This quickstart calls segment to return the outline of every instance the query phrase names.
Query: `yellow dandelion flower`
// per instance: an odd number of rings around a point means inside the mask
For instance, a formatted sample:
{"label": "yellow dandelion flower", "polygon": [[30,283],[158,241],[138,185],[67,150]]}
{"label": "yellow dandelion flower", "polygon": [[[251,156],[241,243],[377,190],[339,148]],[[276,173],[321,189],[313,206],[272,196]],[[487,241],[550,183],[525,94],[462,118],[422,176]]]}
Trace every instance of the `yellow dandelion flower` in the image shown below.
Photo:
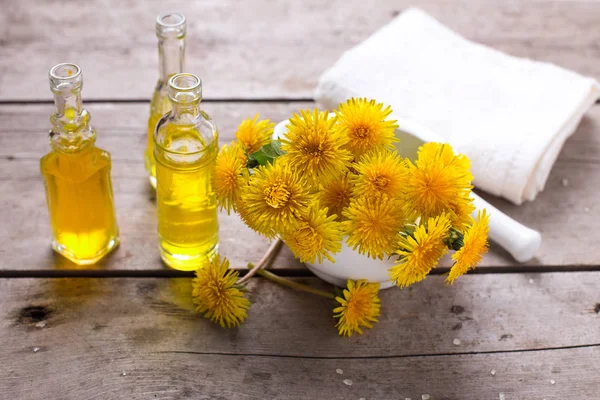
{"label": "yellow dandelion flower", "polygon": [[266,236],[272,237],[276,234],[298,228],[298,217],[308,214],[308,209],[313,200],[313,196],[309,194],[305,181],[292,171],[288,165],[277,158],[274,163],[258,167],[250,177],[249,184],[244,186],[241,192],[241,200],[238,204],[240,215],[249,227]]}
{"label": "yellow dandelion flower", "polygon": [[213,186],[217,200],[221,208],[226,209],[229,215],[231,209],[236,210],[236,202],[239,197],[241,189],[247,182],[248,176],[248,172],[246,166],[246,158],[238,144],[232,142],[231,144],[223,146],[216,159],[215,170],[213,178]]}
{"label": "yellow dandelion flower", "polygon": [[448,144],[444,144],[435,142],[432,142],[421,145],[418,151],[418,157],[417,164],[420,166],[430,163],[441,164],[443,167],[453,165],[458,168],[468,172],[470,167],[470,161],[464,154],[455,154],[453,148]]}
{"label": "yellow dandelion flower", "polygon": [[429,218],[426,223],[417,227],[412,235],[401,235],[398,241],[399,249],[396,253],[400,256],[400,263],[396,265],[389,270],[391,279],[400,287],[405,287],[424,279],[431,269],[435,267],[442,256],[446,253],[448,249],[444,241],[452,224],[449,219],[444,213],[443,215],[433,218]]}
{"label": "yellow dandelion flower", "polygon": [[449,144],[429,143],[420,148],[416,164],[409,163],[409,172],[405,190],[405,212],[413,217],[419,216],[423,219],[440,215],[444,213],[457,211],[464,216],[464,210],[469,210],[471,184],[472,176],[469,171],[469,160],[463,155],[455,155]]}
{"label": "yellow dandelion flower", "polygon": [[399,140],[395,135],[395,131],[398,127],[395,120],[386,120],[392,111],[389,106],[384,108],[383,103],[378,103],[374,100],[368,100],[364,98],[353,98],[340,105],[336,113],[338,116],[338,123],[341,130],[348,138],[347,148],[357,157],[373,150],[386,148],[393,149],[393,143]]}
{"label": "yellow dandelion flower", "polygon": [[341,305],[334,309],[334,317],[339,319],[337,325],[338,331],[341,336],[352,336],[353,333],[363,334],[361,327],[368,328],[372,328],[372,324],[377,322],[380,315],[380,299],[378,295],[379,287],[379,283],[370,283],[365,280],[360,280],[356,282],[348,279],[347,288],[343,292],[343,297],[336,297],[335,300]]}
{"label": "yellow dandelion flower", "polygon": [[328,216],[326,208],[319,208],[318,202],[311,207],[307,216],[300,218],[299,223],[297,228],[283,233],[281,237],[296,257],[302,262],[313,263],[317,258],[321,263],[325,257],[332,262],[336,262],[331,255],[340,251],[341,247],[342,235],[340,223],[335,221],[336,216]]}
{"label": "yellow dandelion flower", "polygon": [[323,186],[319,194],[319,200],[322,205],[328,209],[329,215],[336,215],[338,220],[342,219],[342,211],[349,206],[352,198],[352,186],[348,176],[346,175],[338,179],[334,180]]}
{"label": "yellow dandelion flower", "polygon": [[461,231],[465,230],[469,226],[473,223],[473,219],[471,215],[474,210],[475,210],[475,206],[469,192],[464,192],[462,195],[453,201],[447,206],[449,210],[448,215],[451,221],[453,227]]}
{"label": "yellow dandelion flower", "polygon": [[395,151],[381,150],[377,150],[364,155],[354,166],[356,173],[353,177],[352,182],[354,185],[353,194],[357,195],[372,196],[378,196],[384,194],[393,198],[398,196],[401,192],[404,186],[408,174],[405,162],[401,159]]}
{"label": "yellow dandelion flower", "polygon": [[348,236],[347,243],[354,249],[358,249],[359,253],[366,254],[370,257],[383,259],[386,254],[392,254],[396,249],[397,234],[403,228],[405,220],[400,202],[385,196],[378,197],[360,197],[353,201],[343,213],[347,220],[342,223],[344,233]]}
{"label": "yellow dandelion flower", "polygon": [[300,115],[296,114],[291,118],[285,136],[281,139],[283,151],[287,152],[285,156],[292,169],[303,175],[311,184],[315,185],[320,182],[329,182],[344,174],[349,167],[352,156],[348,150],[342,149],[349,139],[334,127],[337,118],[329,118],[328,112],[320,112],[316,108],[312,113],[307,110],[300,111]]}
{"label": "yellow dandelion flower", "polygon": [[453,254],[452,258],[455,262],[451,269],[448,277],[446,281],[452,284],[456,278],[464,274],[475,267],[481,261],[484,254],[487,253],[488,246],[489,221],[490,217],[485,211],[479,212],[477,219],[466,232],[464,236],[462,248]]}
{"label": "yellow dandelion flower", "polygon": [[225,258],[221,261],[220,256],[217,255],[203,267],[196,271],[196,277],[192,283],[192,292],[193,298],[197,311],[204,314],[204,317],[209,319],[225,328],[237,327],[247,319],[247,310],[250,306],[249,300],[245,298],[243,288],[235,284],[238,278],[238,272],[229,269],[229,261]]}
{"label": "yellow dandelion flower", "polygon": [[264,120],[258,121],[259,116],[258,114],[252,119],[247,119],[241,122],[237,129],[236,136],[237,139],[241,144],[247,154],[251,154],[259,150],[263,145],[268,144],[271,140],[275,124],[268,120]]}

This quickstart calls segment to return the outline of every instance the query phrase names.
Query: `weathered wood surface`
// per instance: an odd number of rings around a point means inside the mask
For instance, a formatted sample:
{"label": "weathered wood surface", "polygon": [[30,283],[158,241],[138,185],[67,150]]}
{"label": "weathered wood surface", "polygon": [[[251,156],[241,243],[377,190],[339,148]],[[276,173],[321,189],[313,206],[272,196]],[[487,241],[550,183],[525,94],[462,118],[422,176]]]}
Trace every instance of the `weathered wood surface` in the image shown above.
{"label": "weathered wood surface", "polygon": [[[485,197],[508,215],[543,233],[543,243],[538,256],[528,265],[576,267],[600,265],[600,251],[597,247],[598,206],[597,195],[600,182],[600,107],[593,107],[562,151],[549,179],[546,190],[533,202],[517,207],[501,199]],[[8,245],[0,248],[0,270],[45,270],[74,266],[52,254],[49,248],[50,231],[38,161],[48,150],[46,135],[49,124],[47,119],[52,110],[52,105],[2,105],[0,109],[0,184],[0,219],[6,227],[0,230],[0,240]],[[92,121],[98,132],[98,145],[113,153],[113,179],[118,216],[123,240],[121,248],[113,255],[99,264],[97,268],[125,270],[163,270],[156,244],[154,193],[146,182],[143,155],[148,104],[88,104]],[[260,112],[262,117],[280,121],[302,108],[314,107],[314,102],[280,103],[245,103],[209,103],[204,106],[219,124],[222,143],[233,139],[236,127],[242,119]],[[222,212],[221,251],[241,268],[249,261],[257,261],[268,246],[268,241],[251,231],[234,215],[228,217]],[[503,249],[493,246],[482,264],[482,269],[518,265]],[[275,263],[277,268],[298,269],[303,268],[285,248]]]}
{"label": "weathered wood surface", "polygon": [[[92,123],[97,129],[99,146],[111,152],[113,159],[113,182],[118,221],[120,226],[122,243],[118,250],[94,266],[79,267],[52,252],[49,246],[51,234],[43,186],[39,171],[39,158],[48,152],[47,132],[49,127],[48,117],[52,111],[52,105],[22,105],[0,106],[0,157],[0,219],[4,227],[0,230],[0,239],[12,243],[0,251],[0,270],[108,269],[164,271],[157,245],[155,193],[149,184],[143,162],[143,154],[146,144],[145,129],[149,105],[143,104],[91,104],[88,108],[92,116]],[[220,212],[220,252],[228,257],[237,268],[245,268],[248,261],[257,262],[269,246],[269,240],[255,233],[242,222],[237,215]],[[265,117],[280,121],[305,104],[271,103],[211,103],[206,106],[220,126],[220,139],[224,143],[234,138],[236,128],[240,121],[259,112]],[[285,247],[276,260],[277,268],[305,269]]]}
{"label": "weathered wood surface", "polygon": [[[203,77],[205,99],[233,100],[204,104],[219,124],[222,142],[232,139],[236,124],[255,113],[279,121],[298,109],[315,106],[310,99],[319,76],[346,50],[357,44],[414,2],[403,0],[368,3],[358,0],[283,2],[266,1],[137,2],[133,0],[3,2],[0,17],[0,191],[0,270],[4,276],[61,274],[75,266],[54,255],[49,247],[50,233],[38,160],[48,150],[46,135],[51,104],[28,104],[51,100],[46,71],[54,64],[67,61],[81,64],[85,78],[84,99],[105,102],[87,105],[99,134],[98,144],[112,153],[115,194],[123,242],[120,249],[96,267],[101,279],[0,279],[0,399],[266,399],[420,399],[428,393],[431,400],[532,399],[596,399],[600,392],[600,271],[585,272],[497,274],[493,272],[581,268],[599,268],[597,188],[600,184],[600,106],[594,107],[562,151],[544,191],[534,202],[517,207],[501,199],[484,196],[507,214],[542,233],[544,240],[537,259],[520,267],[501,249],[493,245],[480,270],[493,273],[465,276],[449,287],[442,276],[433,276],[409,289],[382,291],[382,317],[374,329],[349,339],[336,336],[330,300],[284,289],[259,278],[249,283],[252,306],[248,322],[238,329],[224,330],[196,314],[190,296],[190,279],[105,278],[123,272],[127,275],[168,276],[156,249],[154,196],[146,181],[142,160],[148,104],[138,100],[149,99],[158,73],[154,18],[160,11],[183,11],[189,19],[187,69]],[[498,2],[424,0],[417,5],[463,36],[511,54],[550,62],[600,78],[599,39],[600,3],[593,0]],[[221,250],[237,267],[259,259],[269,242],[250,231],[235,217],[222,215]],[[282,271],[303,275],[307,273],[285,248],[274,265]],[[314,277],[303,281],[329,289]],[[240,100],[272,99],[271,103]]]}
{"label": "weathered wood surface", "polygon": [[[362,336],[340,339],[335,331],[330,300],[282,288],[260,278],[249,283],[252,305],[247,323],[238,329],[224,330],[195,313],[190,298],[190,279],[26,279],[0,280],[0,335],[3,344],[0,348],[0,397],[25,399],[202,398],[244,399],[259,398],[296,399],[301,398],[364,399],[420,399],[423,393],[434,399],[498,399],[501,392],[508,399],[593,399],[600,391],[600,318],[597,311],[600,272],[485,275],[467,276],[448,288],[440,276],[430,277],[411,289],[382,291],[382,321]],[[303,281],[327,289],[314,277]],[[39,321],[47,321],[44,328],[35,327]],[[352,386],[344,385],[343,379],[352,379]],[[452,344],[455,338],[461,339],[460,345]]]}
{"label": "weathered wood surface", "polygon": [[138,2],[133,0],[50,1],[3,2],[0,18],[0,100],[34,100],[51,98],[47,80],[48,68],[59,62],[77,62],[84,70],[86,96],[90,99],[146,99],[150,97],[158,72],[154,22],[157,14],[175,10],[184,12],[188,20],[187,70],[201,75],[205,82],[205,95],[209,98],[311,98],[319,76],[336,61],[343,52],[363,40],[407,7],[417,5],[454,30],[468,38],[508,53],[554,63],[596,77],[600,77],[600,31],[596,28],[600,17],[600,3],[591,0],[577,1],[548,0],[513,2],[452,1],[428,0],[417,2],[406,0],[388,0],[369,3],[359,0],[276,2],[267,0],[186,2],[182,1]]}

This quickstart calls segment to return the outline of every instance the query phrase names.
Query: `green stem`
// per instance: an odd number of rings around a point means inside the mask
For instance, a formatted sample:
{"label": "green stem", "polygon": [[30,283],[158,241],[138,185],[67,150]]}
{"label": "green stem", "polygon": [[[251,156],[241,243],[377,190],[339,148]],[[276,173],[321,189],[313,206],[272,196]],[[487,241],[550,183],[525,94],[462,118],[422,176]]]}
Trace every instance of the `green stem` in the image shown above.
{"label": "green stem", "polygon": [[335,299],[334,294],[329,292],[323,291],[301,283],[295,282],[289,279],[283,278],[263,269],[257,271],[258,276],[259,275],[274,282],[293,289],[310,293],[322,296],[331,299]]}

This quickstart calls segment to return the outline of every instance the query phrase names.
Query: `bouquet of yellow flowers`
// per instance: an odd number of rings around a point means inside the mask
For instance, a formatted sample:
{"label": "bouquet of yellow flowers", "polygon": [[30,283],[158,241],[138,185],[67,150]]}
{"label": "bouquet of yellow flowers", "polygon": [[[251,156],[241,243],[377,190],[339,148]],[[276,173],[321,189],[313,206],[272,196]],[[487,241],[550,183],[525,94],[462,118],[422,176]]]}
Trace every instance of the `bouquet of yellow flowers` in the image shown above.
{"label": "bouquet of yellow flowers", "polygon": [[[396,121],[388,119],[393,110],[373,100],[354,98],[342,104],[332,114],[325,111],[301,111],[290,119],[282,138],[273,138],[274,124],[267,120],[258,120],[258,116],[242,122],[236,134],[237,140],[223,147],[216,160],[214,188],[220,206],[230,212],[237,212],[245,223],[255,231],[270,238],[279,237],[301,262],[311,263],[325,259],[335,262],[335,254],[341,250],[343,241],[357,252],[378,259],[393,257],[398,261],[389,270],[389,278],[401,288],[423,280],[447,252],[452,250],[454,263],[446,280],[450,283],[477,265],[486,251],[489,215],[483,210],[474,220],[471,215],[475,208],[470,195],[472,178],[468,157],[455,153],[449,144],[429,143],[421,146],[414,162],[399,156],[396,150]],[[360,330],[360,326],[369,327],[379,314],[378,284],[349,281],[347,290],[336,298],[341,305],[336,310],[340,334],[349,335]],[[365,318],[354,318],[361,307]]]}

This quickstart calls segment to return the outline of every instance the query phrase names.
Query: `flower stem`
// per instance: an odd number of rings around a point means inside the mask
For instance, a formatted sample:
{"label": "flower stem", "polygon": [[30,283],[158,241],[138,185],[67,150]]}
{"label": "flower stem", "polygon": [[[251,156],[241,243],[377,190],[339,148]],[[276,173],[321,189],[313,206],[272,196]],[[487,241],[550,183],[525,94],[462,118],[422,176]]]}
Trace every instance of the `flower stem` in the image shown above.
{"label": "flower stem", "polygon": [[268,264],[271,259],[275,257],[280,249],[282,244],[282,240],[278,238],[273,242],[260,261],[243,277],[238,280],[236,284],[242,284],[246,282],[260,270],[264,268]]}
{"label": "flower stem", "polygon": [[333,293],[328,292],[317,289],[310,286],[293,281],[289,279],[283,278],[263,269],[261,269],[256,272],[261,276],[274,282],[290,288],[322,296],[331,299],[336,299]]}

